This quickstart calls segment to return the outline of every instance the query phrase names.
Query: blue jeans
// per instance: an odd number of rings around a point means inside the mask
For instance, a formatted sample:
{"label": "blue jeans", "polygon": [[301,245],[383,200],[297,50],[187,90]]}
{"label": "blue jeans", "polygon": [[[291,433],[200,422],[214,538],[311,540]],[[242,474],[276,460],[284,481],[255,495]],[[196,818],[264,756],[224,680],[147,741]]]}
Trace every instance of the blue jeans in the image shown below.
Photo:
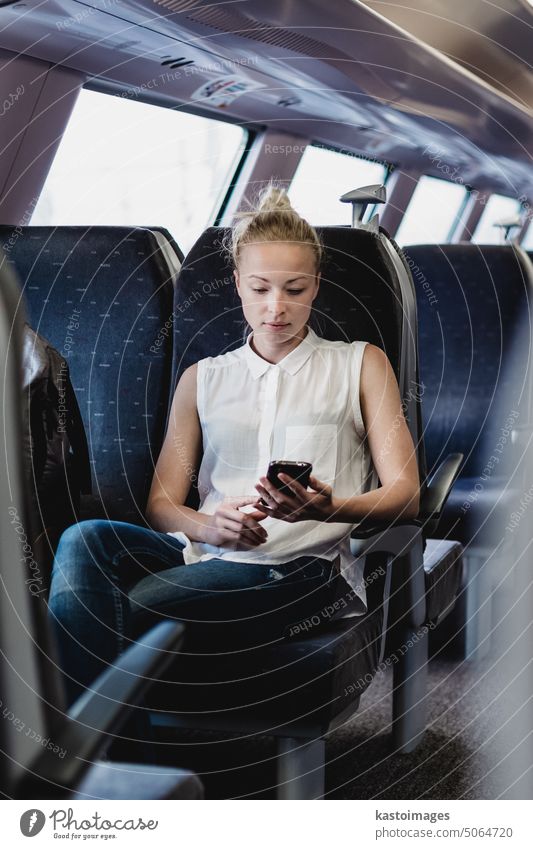
{"label": "blue jeans", "polygon": [[170,535],[127,523],[103,520],[89,520],[70,527],[62,536],[57,550],[52,577],[49,605],[52,624],[56,633],[60,665],[63,671],[69,702],[73,700],[137,637],[163,618],[178,619],[186,623],[186,650],[216,652],[262,645],[283,639],[291,625],[318,613],[349,588],[342,577],[336,574],[330,561],[313,557],[301,557],[282,565],[273,566],[216,559],[185,565],[182,556],[183,545]]}

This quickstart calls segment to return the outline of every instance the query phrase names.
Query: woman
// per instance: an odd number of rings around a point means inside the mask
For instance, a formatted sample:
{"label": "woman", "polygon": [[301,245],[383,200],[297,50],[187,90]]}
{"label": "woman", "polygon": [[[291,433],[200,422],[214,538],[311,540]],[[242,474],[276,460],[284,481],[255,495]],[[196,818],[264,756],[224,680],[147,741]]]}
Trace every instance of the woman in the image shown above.
{"label": "woman", "polygon": [[[84,522],[65,531],[57,550],[49,606],[57,628],[60,656],[72,699],[137,635],[165,615],[186,621],[189,642],[214,651],[247,647],[284,639],[295,623],[321,612],[341,597],[357,612],[365,611],[365,594],[358,563],[350,556],[349,537],[352,527],[363,519],[382,521],[415,517],[418,512],[418,472],[413,444],[402,413],[399,392],[393,371],[383,351],[365,342],[330,342],[318,336],[307,326],[320,283],[321,246],[315,230],[293,210],[284,191],[269,186],[256,211],[245,215],[233,230],[231,244],[237,290],[251,334],[239,350],[203,360],[185,371],[175,391],[167,433],[155,472],[147,507],[147,518],[153,529],[100,520]],[[290,491],[283,493],[266,479],[267,464],[274,459],[304,460],[314,464],[308,489],[291,478],[279,475]],[[185,506],[193,478],[198,470],[199,510]],[[366,491],[373,471],[382,484],[372,491]]]}

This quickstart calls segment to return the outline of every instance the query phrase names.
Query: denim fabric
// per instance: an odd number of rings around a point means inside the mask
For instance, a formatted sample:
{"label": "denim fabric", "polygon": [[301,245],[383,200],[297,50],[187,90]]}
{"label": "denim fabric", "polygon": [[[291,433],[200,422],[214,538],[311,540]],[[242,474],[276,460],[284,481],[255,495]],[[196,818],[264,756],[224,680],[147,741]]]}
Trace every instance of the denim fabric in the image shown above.
{"label": "denim fabric", "polygon": [[52,578],[49,606],[52,624],[56,633],[60,664],[64,673],[68,697],[73,700],[137,637],[163,617],[179,619],[187,625],[186,650],[217,652],[267,644],[284,638],[284,630],[290,625],[314,614],[332,602],[338,591],[338,577],[330,561],[311,557],[301,557],[282,565],[273,566],[214,559],[185,565],[182,556],[183,545],[168,534],[121,522],[102,520],[89,520],[70,527],[62,536],[57,550]]}

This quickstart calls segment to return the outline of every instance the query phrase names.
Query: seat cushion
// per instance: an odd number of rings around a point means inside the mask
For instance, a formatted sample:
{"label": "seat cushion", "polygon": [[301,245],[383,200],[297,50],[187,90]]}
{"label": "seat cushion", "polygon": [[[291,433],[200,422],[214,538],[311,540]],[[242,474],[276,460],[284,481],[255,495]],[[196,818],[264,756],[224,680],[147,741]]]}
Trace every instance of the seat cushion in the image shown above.
{"label": "seat cushion", "polygon": [[462,546],[458,541],[427,539],[424,555],[424,564],[427,612],[426,622],[436,624],[444,618],[454,605],[461,581],[462,573]]}
{"label": "seat cushion", "polygon": [[243,712],[247,721],[253,719],[260,728],[263,721],[265,732],[273,723],[284,724],[304,720],[326,732],[331,720],[349,705],[357,706],[360,695],[368,686],[378,666],[382,623],[382,614],[380,610],[366,616],[343,620],[329,624],[327,630],[311,627],[305,637],[286,640],[266,648],[225,654],[197,654],[186,639],[182,652],[174,665],[166,674],[166,681],[155,685],[145,699],[150,708],[179,714],[202,712],[204,720],[210,719],[214,728],[229,717],[235,722]]}

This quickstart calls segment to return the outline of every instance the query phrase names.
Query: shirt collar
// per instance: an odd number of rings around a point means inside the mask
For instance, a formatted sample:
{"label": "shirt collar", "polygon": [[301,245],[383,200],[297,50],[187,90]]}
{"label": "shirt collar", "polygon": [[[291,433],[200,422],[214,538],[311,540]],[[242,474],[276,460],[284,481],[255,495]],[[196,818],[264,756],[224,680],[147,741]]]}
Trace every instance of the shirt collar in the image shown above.
{"label": "shirt collar", "polygon": [[320,344],[322,340],[310,327],[308,327],[306,336],[299,344],[280,361],[276,364],[270,363],[261,357],[252,349],[251,344],[252,333],[250,333],[242,350],[246,361],[253,379],[260,378],[271,367],[278,367],[292,375],[296,374],[309,358],[313,352]]}

